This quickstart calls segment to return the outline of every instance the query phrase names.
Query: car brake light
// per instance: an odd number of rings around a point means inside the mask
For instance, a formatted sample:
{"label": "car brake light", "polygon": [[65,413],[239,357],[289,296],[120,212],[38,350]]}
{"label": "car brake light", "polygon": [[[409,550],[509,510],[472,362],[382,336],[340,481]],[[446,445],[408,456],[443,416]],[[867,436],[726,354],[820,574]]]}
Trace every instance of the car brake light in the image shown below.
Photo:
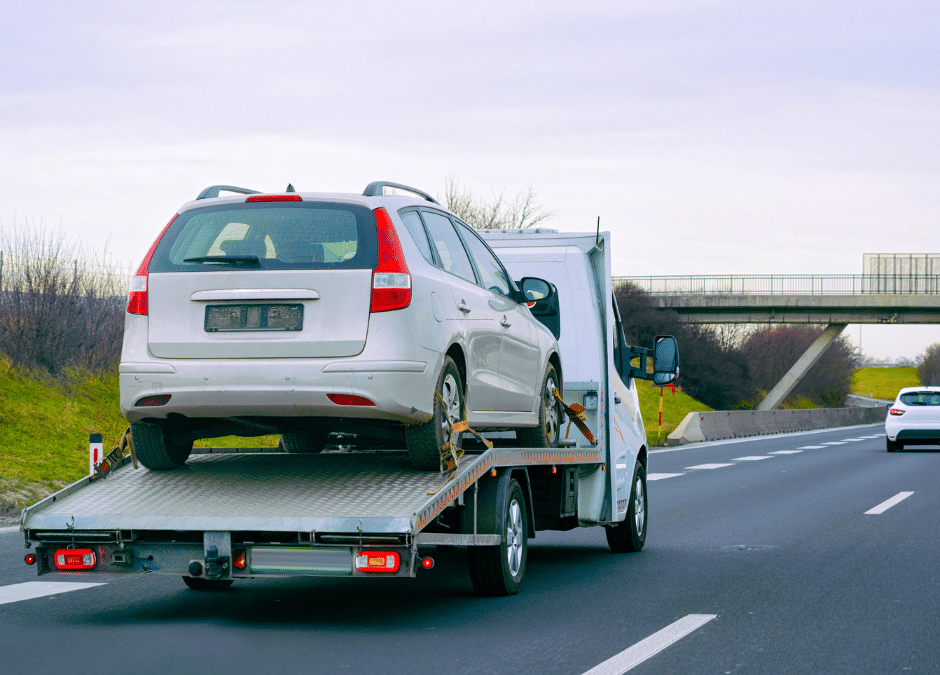
{"label": "car brake light", "polygon": [[897,416],[903,415],[906,411],[902,409],[891,408],[889,412],[890,415]]}
{"label": "car brake light", "polygon": [[355,557],[356,567],[359,572],[372,572],[393,573],[399,570],[400,562],[400,558],[398,553],[393,551],[364,551]]}
{"label": "car brake light", "polygon": [[264,202],[292,201],[297,202],[302,201],[302,198],[298,195],[262,195],[258,196],[253,196],[246,198],[245,203]]}
{"label": "car brake light", "polygon": [[85,570],[93,568],[96,563],[96,556],[93,550],[85,548],[80,549],[60,549],[55,552],[54,557],[55,566],[59,569],[66,570]]}
{"label": "car brake light", "polygon": [[327,394],[327,398],[334,403],[338,405],[351,406],[375,406],[374,402],[364,397],[355,395],[331,393],[332,394]]}
{"label": "car brake light", "polygon": [[410,305],[411,295],[411,278],[399,240],[388,212],[383,207],[374,210],[377,225],[378,245],[378,263],[373,272],[373,281],[370,311],[374,313],[401,309]]}
{"label": "car brake light", "polygon": [[175,214],[163,229],[150,248],[135,275],[131,280],[126,311],[131,314],[148,315],[148,268],[155,251],[161,239],[179,214]]}

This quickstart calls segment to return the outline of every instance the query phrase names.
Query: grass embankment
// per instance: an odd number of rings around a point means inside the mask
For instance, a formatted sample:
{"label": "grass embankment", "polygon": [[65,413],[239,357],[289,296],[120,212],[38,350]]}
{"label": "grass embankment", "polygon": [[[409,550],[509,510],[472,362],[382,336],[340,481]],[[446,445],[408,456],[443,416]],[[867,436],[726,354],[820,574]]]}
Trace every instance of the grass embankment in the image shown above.
{"label": "grass embankment", "polygon": [[917,369],[913,367],[871,367],[857,369],[852,379],[851,388],[852,393],[856,395],[893,401],[901,388],[918,386],[921,384]]}
{"label": "grass embankment", "polygon": [[[637,385],[643,420],[650,445],[664,445],[668,435],[679,425],[689,412],[695,411],[700,412],[713,410],[689,396],[677,387],[674,394],[670,388],[664,388],[660,399],[660,387],[654,386],[651,382],[635,380]],[[662,401],[662,428],[659,427],[659,421],[660,401]]]}

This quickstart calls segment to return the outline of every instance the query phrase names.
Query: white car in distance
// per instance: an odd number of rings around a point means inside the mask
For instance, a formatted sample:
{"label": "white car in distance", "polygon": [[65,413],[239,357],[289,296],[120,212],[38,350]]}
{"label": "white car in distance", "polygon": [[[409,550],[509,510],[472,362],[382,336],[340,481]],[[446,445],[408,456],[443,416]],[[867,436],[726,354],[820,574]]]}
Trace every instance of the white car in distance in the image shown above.
{"label": "white car in distance", "polygon": [[933,386],[902,388],[894,403],[888,407],[889,411],[885,422],[886,448],[888,452],[902,451],[906,445],[940,445],[940,387]]}
{"label": "white car in distance", "polygon": [[[272,194],[228,186],[212,186],[181,208],[153,244],[132,281],[127,308],[120,372],[121,410],[130,423],[136,455],[150,470],[172,469],[186,463],[196,439],[232,435],[279,434],[287,452],[320,452],[332,433],[355,435],[357,442],[407,448],[413,466],[431,471],[440,467],[441,446],[449,439],[450,424],[466,418],[474,431],[514,430],[521,447],[552,447],[559,443],[562,410],[553,392],[562,389],[562,366],[555,337],[533,316],[528,305],[550,301],[555,289],[541,278],[524,278],[517,285],[487,245],[472,229],[422,191],[395,183],[375,182],[360,195],[285,192]],[[385,194],[386,187],[407,191],[409,196]]]}

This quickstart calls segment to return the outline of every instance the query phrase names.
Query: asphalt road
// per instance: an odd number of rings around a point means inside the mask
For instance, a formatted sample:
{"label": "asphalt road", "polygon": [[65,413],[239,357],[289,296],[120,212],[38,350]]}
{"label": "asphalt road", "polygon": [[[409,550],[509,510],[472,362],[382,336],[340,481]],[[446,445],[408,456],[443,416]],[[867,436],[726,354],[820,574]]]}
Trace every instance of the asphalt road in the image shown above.
{"label": "asphalt road", "polygon": [[526,583],[519,596],[496,599],[477,598],[471,589],[462,550],[438,552],[435,568],[412,580],[263,579],[241,582],[221,594],[190,591],[177,576],[141,575],[69,579],[106,583],[15,601],[21,583],[43,581],[24,563],[21,533],[0,531],[0,670],[4,673],[34,672],[202,673],[515,673],[616,675],[633,663],[632,673],[940,673],[940,546],[936,514],[940,512],[940,452],[935,448],[886,454],[881,427],[869,426],[660,450],[651,456],[650,529],[646,547],[640,554],[612,555],[601,529],[540,533],[530,544]]}

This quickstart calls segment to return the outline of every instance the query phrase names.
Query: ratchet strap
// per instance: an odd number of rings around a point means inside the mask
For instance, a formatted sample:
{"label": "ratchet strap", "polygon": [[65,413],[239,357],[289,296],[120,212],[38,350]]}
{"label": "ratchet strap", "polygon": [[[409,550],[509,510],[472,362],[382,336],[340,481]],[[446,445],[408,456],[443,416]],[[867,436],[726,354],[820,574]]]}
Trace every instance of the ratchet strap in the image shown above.
{"label": "ratchet strap", "polygon": [[565,413],[569,420],[565,438],[569,436],[571,424],[575,425],[592,445],[598,444],[592,433],[587,426],[584,411],[587,409],[582,405],[578,403],[566,404],[562,398],[560,393],[556,387],[553,391],[556,398],[560,403]]}
{"label": "ratchet strap", "polygon": [[94,466],[94,474],[91,478],[92,481],[105,477],[111,473],[117,466],[120,460],[130,452],[135,470],[138,466],[131,438],[130,427],[128,427],[121,436],[118,442],[104,458]]}
{"label": "ratchet strap", "polygon": [[447,477],[439,487],[427,494],[432,497],[451,480],[455,477],[459,466],[459,461],[465,452],[457,445],[456,438],[457,434],[464,432],[470,433],[480,440],[488,449],[492,449],[494,444],[469,427],[466,410],[464,406],[464,419],[456,422],[450,419],[441,391],[435,390],[435,395],[441,407],[441,411],[447,422],[449,429],[449,438],[441,447],[440,452],[441,459],[440,466],[441,475],[447,472]]}

